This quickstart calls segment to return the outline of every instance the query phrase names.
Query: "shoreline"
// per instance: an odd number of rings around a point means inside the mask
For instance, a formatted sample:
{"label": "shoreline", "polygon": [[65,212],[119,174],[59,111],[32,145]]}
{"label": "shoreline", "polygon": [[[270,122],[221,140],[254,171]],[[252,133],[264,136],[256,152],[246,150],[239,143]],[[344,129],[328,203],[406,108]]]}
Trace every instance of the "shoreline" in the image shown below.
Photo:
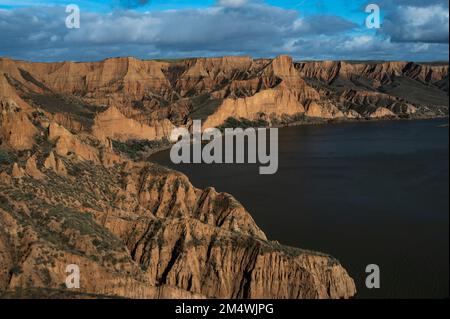
{"label": "shoreline", "polygon": [[[263,218],[271,218],[269,217],[263,217],[258,206],[253,206],[252,201],[255,201],[250,193],[249,198],[250,204],[246,202],[245,207],[260,226],[262,230],[266,232],[270,241],[276,241],[284,245],[295,247],[318,253],[323,253],[332,256],[337,259],[355,281],[359,283],[361,289],[363,282],[358,281],[357,273],[355,269],[362,269],[356,261],[349,259],[348,254],[344,248],[344,253],[336,251],[336,247],[325,248],[321,246],[312,245],[300,241],[297,243],[278,235],[272,234],[272,230],[266,225],[267,221]],[[440,127],[448,121],[448,116],[443,117],[423,118],[406,119],[412,123],[399,124],[393,123],[391,125],[387,124],[393,120],[404,121],[405,119],[395,119],[373,120],[363,121],[376,123],[381,121],[386,123],[386,127],[392,128],[396,128],[401,131],[409,131],[413,132],[416,127],[413,123],[416,122],[418,126],[424,125],[429,128],[426,132],[437,131],[441,134],[446,134],[446,130],[441,131],[434,128]],[[243,199],[239,189],[233,191],[229,188],[223,188],[219,186],[222,182],[215,180],[210,176],[206,168],[205,177],[200,177],[201,183],[199,184],[201,188],[205,182],[215,186],[218,190],[230,193],[239,200]],[[356,299],[366,298],[371,294],[367,291],[359,290],[354,297]],[[341,121],[337,122],[333,121],[329,124],[354,123],[358,123],[362,120],[357,121]],[[374,131],[384,129],[385,124],[375,125],[371,126]],[[352,130],[346,130],[344,127],[343,131],[347,131],[347,135],[353,135]],[[366,126],[361,125],[356,125],[353,127],[361,129]],[[296,137],[295,130],[290,134],[291,138]],[[170,166],[172,170],[180,171],[180,168]],[[165,164],[158,164],[165,167],[170,164],[170,160]],[[182,170],[183,173],[190,177],[187,173],[191,170],[186,171]],[[194,169],[194,172],[203,172],[203,170]],[[311,124],[314,125],[322,125],[327,123]],[[290,237],[294,238],[296,235],[294,234]],[[389,136],[387,136],[387,141],[389,140]],[[228,174],[226,170],[224,174]],[[393,288],[397,289],[397,285]]]}
{"label": "shoreline", "polygon": [[[282,125],[262,127],[266,129],[271,128],[276,128],[281,129],[290,127],[307,126],[322,126],[339,124],[352,123],[364,123],[387,122],[414,121],[426,120],[430,120],[449,119],[449,115],[443,115],[441,116],[426,116],[410,118],[405,118],[397,117],[391,118],[387,117],[383,118],[370,118],[348,119],[349,118],[341,119],[332,119],[312,118],[308,118],[314,121],[312,122],[298,121]],[[171,144],[149,151],[143,156],[142,160],[147,160],[151,161],[151,157],[157,154],[165,151],[170,150],[175,143],[169,143]]]}

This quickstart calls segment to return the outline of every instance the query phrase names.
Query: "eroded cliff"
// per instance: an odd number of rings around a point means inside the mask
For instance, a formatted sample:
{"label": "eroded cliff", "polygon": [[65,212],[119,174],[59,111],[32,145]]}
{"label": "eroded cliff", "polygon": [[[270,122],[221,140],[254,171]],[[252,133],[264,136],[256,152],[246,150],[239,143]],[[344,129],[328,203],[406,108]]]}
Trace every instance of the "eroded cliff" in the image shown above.
{"label": "eroded cliff", "polygon": [[61,296],[65,291],[66,265],[78,264],[81,274],[81,287],[78,293],[135,298],[348,298],[356,295],[354,282],[336,259],[326,255],[283,246],[268,240],[242,205],[229,194],[219,193],[212,188],[201,190],[193,187],[185,175],[151,164],[133,162],[123,158],[120,162],[107,168],[101,164],[102,158],[87,160],[74,153],[62,156],[57,153],[55,144],[50,140],[44,140],[34,148],[34,154],[21,154],[2,149],[2,170],[0,181],[0,295],[32,291],[39,296],[39,289],[59,291]]}
{"label": "eroded cliff", "polygon": [[91,63],[32,63],[0,58],[0,294],[25,295],[66,295],[65,282],[67,264],[77,264],[81,271],[81,296],[115,296],[137,298],[350,298],[356,293],[353,281],[339,262],[331,256],[284,246],[268,239],[242,205],[230,195],[216,192],[213,188],[202,190],[195,188],[184,175],[136,159],[151,146],[163,144],[175,125],[189,125],[193,119],[204,119],[203,126],[220,126],[232,119],[246,119],[266,126],[311,118],[342,119],[442,116],[448,114],[448,66],[397,62],[376,63],[336,62],[296,62],[286,55],[273,59],[252,59],[248,57],[230,57],[173,61],[143,61],[132,58],[117,58]]}
{"label": "eroded cliff", "polygon": [[296,62],[287,56],[280,56],[274,59],[253,59],[249,57],[200,58],[172,61],[148,61],[131,58],[112,58],[97,62],[33,63],[0,58],[0,95],[3,100],[11,99],[22,108],[35,107],[71,130],[81,130],[94,131],[96,135],[114,136],[120,139],[146,136],[150,139],[165,139],[172,125],[188,125],[192,119],[203,119],[206,126],[219,126],[230,118],[266,121],[267,125],[274,125],[281,119],[295,121],[304,118],[343,119],[391,117],[413,118],[441,116],[448,116],[448,64],[442,63],[325,61],[321,62]]}
{"label": "eroded cliff", "polygon": [[[94,298],[99,297],[157,298],[350,298],[356,294],[354,282],[337,260],[330,256],[283,246],[269,240],[242,205],[229,194],[219,193],[212,188],[201,190],[192,186],[186,176],[150,163],[133,160],[128,142],[132,140],[159,140],[169,134],[173,124],[167,119],[157,119],[147,122],[143,121],[118,100],[118,106],[95,106],[78,97],[57,93],[53,90],[80,90],[79,86],[67,81],[74,69],[70,64],[52,65],[37,64],[35,72],[54,73],[61,69],[66,70],[63,82],[49,88],[50,83],[40,82],[25,69],[17,68],[16,62],[4,61],[11,70],[1,91],[0,103],[0,295],[13,296]],[[111,77],[120,75],[129,80],[135,77],[120,65],[109,71],[103,70],[87,88],[94,96],[101,85],[111,84]],[[75,295],[65,288],[66,266],[76,264],[80,270],[81,287]],[[127,88],[139,96],[140,88],[128,83]],[[150,72],[151,66],[138,72]],[[50,82],[58,81],[55,73]],[[23,83],[13,78],[20,76]]]}

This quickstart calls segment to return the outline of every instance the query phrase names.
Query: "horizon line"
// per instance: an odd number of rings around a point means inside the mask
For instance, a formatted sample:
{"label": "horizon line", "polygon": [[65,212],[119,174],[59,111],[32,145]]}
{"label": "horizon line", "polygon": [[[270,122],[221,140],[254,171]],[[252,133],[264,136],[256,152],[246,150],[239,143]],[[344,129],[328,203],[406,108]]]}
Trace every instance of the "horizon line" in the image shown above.
{"label": "horizon line", "polygon": [[254,57],[250,55],[228,55],[206,56],[190,56],[175,58],[148,58],[150,59],[140,58],[132,55],[122,56],[113,56],[95,60],[56,60],[52,61],[30,60],[5,56],[0,56],[0,60],[9,60],[32,63],[90,63],[103,62],[107,60],[116,59],[132,58],[137,60],[144,61],[167,62],[178,62],[187,60],[204,59],[236,58],[249,58],[253,60],[273,60],[279,57],[286,56],[290,57],[295,63],[310,62],[338,62],[361,63],[374,63],[397,62],[402,62],[422,64],[429,64],[433,63],[440,64],[449,64],[450,60],[411,60],[367,59],[296,59],[292,56],[288,54],[282,54],[272,57]]}

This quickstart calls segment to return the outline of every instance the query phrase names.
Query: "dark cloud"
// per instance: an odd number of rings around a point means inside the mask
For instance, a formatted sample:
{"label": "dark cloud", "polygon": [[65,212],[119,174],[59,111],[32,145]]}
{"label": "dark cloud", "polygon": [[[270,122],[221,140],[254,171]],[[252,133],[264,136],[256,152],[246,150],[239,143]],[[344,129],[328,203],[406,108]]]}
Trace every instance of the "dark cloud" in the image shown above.
{"label": "dark cloud", "polygon": [[399,0],[397,1],[384,1],[380,4],[381,8],[385,13],[385,17],[383,22],[383,26],[380,32],[390,37],[393,42],[444,43],[449,43],[449,4],[448,0]]}

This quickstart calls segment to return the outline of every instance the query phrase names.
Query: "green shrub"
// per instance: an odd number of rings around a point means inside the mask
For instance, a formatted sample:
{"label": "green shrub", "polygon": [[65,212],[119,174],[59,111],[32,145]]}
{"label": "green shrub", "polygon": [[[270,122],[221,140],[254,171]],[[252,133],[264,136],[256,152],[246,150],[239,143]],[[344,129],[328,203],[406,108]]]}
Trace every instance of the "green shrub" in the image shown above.
{"label": "green shrub", "polygon": [[16,265],[12,267],[9,272],[11,272],[9,273],[13,275],[15,274],[19,274],[23,272],[21,267],[17,265]]}
{"label": "green shrub", "polygon": [[119,152],[134,160],[138,159],[142,153],[149,151],[158,150],[166,147],[170,145],[170,143],[166,138],[161,140],[130,140],[126,142],[122,142],[113,140],[112,142],[114,150]]}
{"label": "green shrub", "polygon": [[249,128],[259,128],[268,127],[269,123],[266,121],[262,119],[260,119],[253,121],[243,118],[238,119],[231,117],[230,117],[218,128],[222,129],[229,128],[240,128],[244,129]]}
{"label": "green shrub", "polygon": [[15,155],[4,149],[0,149],[0,165],[10,165],[14,163],[17,159]]}

